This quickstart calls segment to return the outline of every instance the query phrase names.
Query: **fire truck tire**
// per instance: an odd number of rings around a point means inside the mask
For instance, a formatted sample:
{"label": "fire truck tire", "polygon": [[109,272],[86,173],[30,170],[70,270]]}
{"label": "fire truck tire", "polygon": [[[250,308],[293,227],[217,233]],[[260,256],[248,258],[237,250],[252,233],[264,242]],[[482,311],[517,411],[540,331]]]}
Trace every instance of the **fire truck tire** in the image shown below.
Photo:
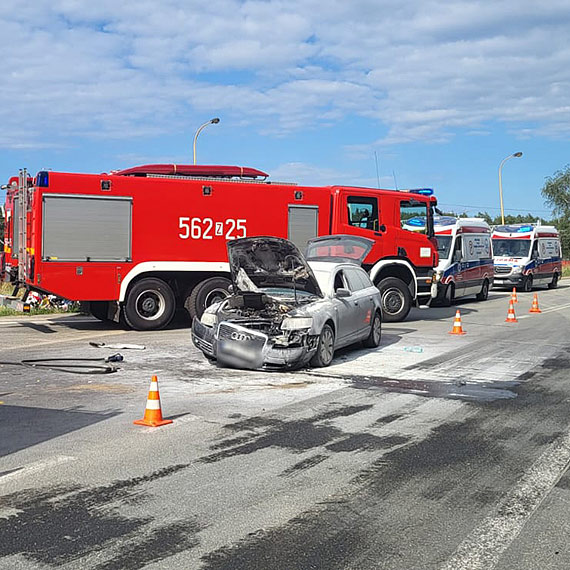
{"label": "fire truck tire", "polygon": [[89,304],[89,308],[91,315],[101,321],[105,322],[110,320],[108,317],[108,309],[109,303],[106,301],[91,301]]}
{"label": "fire truck tire", "polygon": [[396,322],[403,321],[408,314],[411,308],[412,300],[410,292],[405,282],[398,278],[393,277],[389,277],[380,281],[377,286],[381,294],[381,302],[383,311],[384,321],[389,322]]}
{"label": "fire truck tire", "polygon": [[557,288],[558,284],[559,276],[558,272],[553,273],[553,277],[551,283],[547,284],[549,289],[553,289]]}
{"label": "fire truck tire", "polygon": [[533,276],[529,275],[525,277],[523,281],[522,288],[524,292],[531,292],[533,287]]}
{"label": "fire truck tire", "polygon": [[335,334],[330,324],[325,323],[321,331],[318,342],[316,351],[310,362],[311,365],[315,367],[324,367],[329,366],[333,359],[334,355]]}
{"label": "fire truck tire", "polygon": [[154,278],[145,278],[135,283],[129,291],[123,310],[124,320],[128,326],[136,330],[156,330],[164,327],[171,321],[176,308],[174,295],[169,285],[160,279]]}
{"label": "fire truck tire", "polygon": [[487,300],[489,292],[489,283],[487,279],[485,279],[481,290],[476,296],[477,301],[483,301]]}
{"label": "fire truck tire", "polygon": [[232,283],[229,279],[222,277],[211,277],[197,284],[189,295],[185,298],[184,306],[192,318],[200,318],[206,308],[214,303],[222,300],[229,295],[229,287]]}

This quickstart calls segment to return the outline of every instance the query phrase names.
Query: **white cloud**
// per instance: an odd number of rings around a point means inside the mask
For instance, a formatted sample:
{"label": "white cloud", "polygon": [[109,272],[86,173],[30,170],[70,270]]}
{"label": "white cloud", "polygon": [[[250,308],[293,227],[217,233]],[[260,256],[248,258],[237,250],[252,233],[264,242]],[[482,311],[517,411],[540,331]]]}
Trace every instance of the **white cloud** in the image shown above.
{"label": "white cloud", "polygon": [[212,0],[206,4],[195,0],[134,1],[38,0],[32,3],[3,3],[0,9],[0,31],[5,40],[0,67],[4,85],[0,93],[0,117],[4,132],[0,146],[60,144],[55,139],[76,136],[131,137],[173,132],[195,122],[192,111],[201,119],[204,111],[223,110],[225,121],[248,125],[262,133],[278,134],[335,123],[349,116],[362,116],[376,122],[386,136],[368,143],[385,145],[417,140],[448,141],[459,128],[473,134],[487,131],[489,122],[504,122],[521,136],[538,135],[562,138],[570,136],[570,106],[566,103],[570,85],[570,50],[567,42],[570,8],[565,0],[551,0],[543,5],[528,0],[430,1],[402,2],[394,0],[332,0],[325,5],[316,0],[264,1]]}

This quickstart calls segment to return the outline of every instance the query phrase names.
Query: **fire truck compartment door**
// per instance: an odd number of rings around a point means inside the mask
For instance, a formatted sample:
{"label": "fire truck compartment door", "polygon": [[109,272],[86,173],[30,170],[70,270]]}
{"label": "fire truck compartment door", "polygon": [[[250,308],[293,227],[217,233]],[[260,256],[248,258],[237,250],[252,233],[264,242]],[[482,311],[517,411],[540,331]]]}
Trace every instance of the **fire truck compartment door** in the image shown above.
{"label": "fire truck compartment door", "polygon": [[52,261],[131,261],[131,239],[132,197],[105,197],[81,195],[60,195],[50,194],[43,197],[43,218],[42,259]]}
{"label": "fire truck compartment door", "polygon": [[288,210],[288,239],[294,243],[301,251],[305,250],[308,241],[316,236],[318,232],[318,206],[305,206],[289,205]]}

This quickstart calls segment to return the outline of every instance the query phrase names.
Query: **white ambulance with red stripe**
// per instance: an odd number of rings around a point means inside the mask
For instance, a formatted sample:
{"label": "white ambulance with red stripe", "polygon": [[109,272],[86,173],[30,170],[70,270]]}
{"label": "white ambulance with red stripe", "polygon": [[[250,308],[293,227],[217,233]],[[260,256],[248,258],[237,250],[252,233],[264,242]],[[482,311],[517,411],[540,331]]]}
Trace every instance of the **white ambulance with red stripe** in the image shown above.
{"label": "white ambulance with red stripe", "polygon": [[438,300],[447,306],[451,305],[454,299],[471,295],[475,295],[477,300],[487,300],[489,290],[493,284],[493,264],[490,227],[483,219],[475,218],[458,218],[447,216],[435,216],[434,221],[434,228],[438,245],[439,263],[435,271],[438,288]]}
{"label": "white ambulance with red stripe", "polygon": [[559,232],[554,226],[546,226],[531,224],[496,225],[492,235],[494,262],[494,285],[500,287],[516,287],[528,292],[536,285],[546,285],[550,288],[555,288],[562,273],[562,256]]}

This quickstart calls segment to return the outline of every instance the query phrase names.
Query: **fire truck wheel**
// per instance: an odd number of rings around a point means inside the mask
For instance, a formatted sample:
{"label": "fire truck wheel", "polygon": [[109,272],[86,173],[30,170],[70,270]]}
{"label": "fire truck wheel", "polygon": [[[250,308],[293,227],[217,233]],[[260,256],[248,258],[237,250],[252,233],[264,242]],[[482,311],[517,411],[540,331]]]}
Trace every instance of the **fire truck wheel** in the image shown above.
{"label": "fire truck wheel", "polygon": [[171,289],[165,282],[160,279],[154,278],[146,278],[139,281],[133,285],[128,294],[127,299],[123,307],[123,314],[127,325],[136,330],[150,330],[162,328],[168,324],[174,315],[175,309],[175,300],[174,295]]}
{"label": "fire truck wheel", "polygon": [[531,275],[529,275],[524,278],[522,288],[524,292],[531,292],[533,287],[533,279]]}
{"label": "fire truck wheel", "polygon": [[311,365],[317,367],[326,367],[332,362],[334,354],[334,347],[335,335],[333,329],[329,324],[325,323],[321,331],[319,338],[316,352],[310,362]]}
{"label": "fire truck wheel", "polygon": [[489,281],[485,280],[482,287],[481,292],[476,295],[476,299],[479,301],[483,301],[487,300],[489,292]]}
{"label": "fire truck wheel", "polygon": [[89,309],[91,314],[96,318],[101,321],[109,321],[108,314],[108,309],[109,303],[106,301],[91,301],[89,304]]}
{"label": "fire truck wheel", "polygon": [[382,323],[380,313],[376,311],[374,318],[372,322],[370,333],[368,337],[363,341],[363,346],[367,348],[375,348],[379,346],[381,339],[381,329]]}
{"label": "fire truck wheel", "polygon": [[553,275],[552,282],[548,284],[548,288],[550,289],[554,289],[557,288],[558,284],[559,276],[557,272],[556,271]]}
{"label": "fire truck wheel", "polygon": [[381,300],[384,318],[385,322],[396,322],[404,320],[410,311],[412,301],[410,292],[405,282],[398,278],[392,277],[388,277],[379,282],[377,286],[381,294]]}
{"label": "fire truck wheel", "polygon": [[229,294],[229,287],[232,283],[229,279],[222,277],[212,277],[197,284],[189,295],[185,299],[184,305],[191,318],[200,318],[207,307],[226,298]]}

